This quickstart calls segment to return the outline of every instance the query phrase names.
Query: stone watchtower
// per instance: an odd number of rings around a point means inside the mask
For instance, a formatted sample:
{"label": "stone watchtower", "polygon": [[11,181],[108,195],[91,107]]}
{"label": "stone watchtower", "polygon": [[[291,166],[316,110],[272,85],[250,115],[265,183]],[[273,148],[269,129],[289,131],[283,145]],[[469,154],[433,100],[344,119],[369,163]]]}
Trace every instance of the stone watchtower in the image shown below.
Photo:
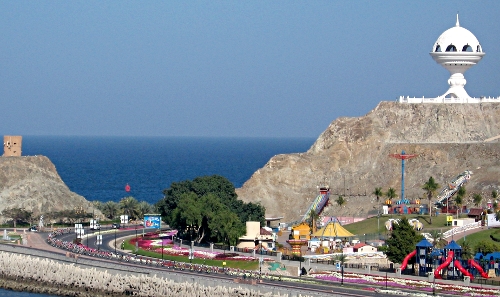
{"label": "stone watchtower", "polygon": [[21,151],[22,143],[22,136],[4,136],[4,140],[3,144],[4,148],[4,152],[3,156],[21,156],[22,150]]}

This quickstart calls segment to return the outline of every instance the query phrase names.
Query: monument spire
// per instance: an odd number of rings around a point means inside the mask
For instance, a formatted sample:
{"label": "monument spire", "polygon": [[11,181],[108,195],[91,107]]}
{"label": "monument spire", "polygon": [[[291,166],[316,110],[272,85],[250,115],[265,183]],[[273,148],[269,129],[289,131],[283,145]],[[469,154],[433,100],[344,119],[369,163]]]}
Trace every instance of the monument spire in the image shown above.
{"label": "monument spire", "polygon": [[456,27],[460,27],[459,20],[459,15],[457,11],[456,22]]}

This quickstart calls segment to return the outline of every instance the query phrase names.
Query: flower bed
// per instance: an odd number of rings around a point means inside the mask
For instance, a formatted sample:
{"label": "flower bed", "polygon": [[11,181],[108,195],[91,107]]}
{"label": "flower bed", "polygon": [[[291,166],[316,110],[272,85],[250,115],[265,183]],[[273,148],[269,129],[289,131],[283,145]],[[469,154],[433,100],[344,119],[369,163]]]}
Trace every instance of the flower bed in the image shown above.
{"label": "flower bed", "polygon": [[[175,246],[171,238],[173,235],[178,234],[176,230],[165,233],[157,233],[151,232],[147,233],[142,237],[130,239],[130,244],[135,245],[137,240],[137,246],[141,249],[155,252],[156,253],[162,254],[162,247],[163,249],[163,254],[175,256],[189,256],[189,249]],[[194,249],[194,258],[221,260],[244,261],[254,261],[258,258],[249,256],[243,256],[236,253],[228,252],[230,253],[213,252],[202,250],[198,250]],[[264,261],[271,261],[272,259],[268,258],[264,258]],[[171,237],[169,238],[163,238],[165,237]]]}
{"label": "flower bed", "polygon": [[[420,280],[416,280],[400,278],[388,277],[377,275],[372,275],[349,273],[344,272],[343,279],[343,283],[364,284],[369,284],[394,288],[409,289],[415,289],[426,292],[433,292],[433,291],[456,295],[459,294],[463,296],[496,296],[500,295],[500,290],[496,289],[466,286],[462,286],[457,284],[450,284],[436,283]],[[329,281],[340,282],[342,278],[341,272],[329,272],[311,273],[310,276],[314,278]]]}

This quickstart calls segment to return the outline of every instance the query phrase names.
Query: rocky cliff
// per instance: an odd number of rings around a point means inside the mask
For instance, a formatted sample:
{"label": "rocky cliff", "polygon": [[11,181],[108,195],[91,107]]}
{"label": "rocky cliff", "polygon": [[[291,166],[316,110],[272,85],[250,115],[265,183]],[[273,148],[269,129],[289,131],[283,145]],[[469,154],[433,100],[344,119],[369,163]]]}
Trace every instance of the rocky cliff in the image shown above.
{"label": "rocky cliff", "polygon": [[[332,122],[307,152],[274,156],[237,191],[239,198],[247,202],[258,202],[265,206],[267,216],[284,216],[284,221],[294,221],[304,214],[318,192],[317,187],[327,185],[331,188],[330,206],[325,209],[325,214],[333,216],[363,216],[376,213],[384,199],[377,203],[376,198],[372,193],[376,187],[382,187],[384,192],[392,186],[400,196],[401,182],[401,161],[388,156],[405,150],[407,154],[417,154],[417,157],[405,162],[405,196],[409,199],[426,197],[422,187],[431,175],[444,188],[453,178],[467,169],[474,173],[466,186],[467,196],[465,205],[472,206],[471,198],[473,193],[480,193],[486,203],[493,189],[500,190],[500,143],[496,140],[484,142],[489,138],[500,135],[500,104],[494,103],[472,104],[406,104],[395,102],[381,102],[376,108],[364,116],[356,118],[339,118]],[[335,202],[339,194],[347,199],[346,205],[340,208]]]}
{"label": "rocky cliff", "polygon": [[92,205],[83,197],[71,191],[60,178],[53,163],[46,156],[23,156],[21,157],[0,157],[0,212],[7,208],[24,208],[29,211],[33,212],[35,216],[46,213],[48,211],[56,211],[77,209],[82,209],[87,212],[92,212]]}

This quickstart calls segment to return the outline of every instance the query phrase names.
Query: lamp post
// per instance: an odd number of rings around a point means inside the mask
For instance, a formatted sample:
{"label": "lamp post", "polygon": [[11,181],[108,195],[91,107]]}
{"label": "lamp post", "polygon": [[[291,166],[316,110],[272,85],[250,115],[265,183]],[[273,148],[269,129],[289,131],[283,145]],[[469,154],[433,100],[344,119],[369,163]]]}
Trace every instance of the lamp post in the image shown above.
{"label": "lamp post", "polygon": [[[137,223],[135,226],[135,246],[136,256],[138,252],[138,248],[137,233]],[[115,233],[116,235],[116,230]]]}
{"label": "lamp post", "polygon": [[343,286],[344,272],[344,259],[343,246],[342,248],[342,254],[341,269],[341,286]]}
{"label": "lamp post", "polygon": [[116,230],[118,229],[115,229],[114,236],[114,244],[115,256],[116,254],[116,243],[117,245],[116,240]]}
{"label": "lamp post", "polygon": [[262,261],[262,240],[259,240],[260,250],[259,268],[259,279],[261,275]]}
{"label": "lamp post", "polygon": [[162,253],[162,262],[164,259],[164,251],[163,253],[164,248],[163,237],[161,239]]}

